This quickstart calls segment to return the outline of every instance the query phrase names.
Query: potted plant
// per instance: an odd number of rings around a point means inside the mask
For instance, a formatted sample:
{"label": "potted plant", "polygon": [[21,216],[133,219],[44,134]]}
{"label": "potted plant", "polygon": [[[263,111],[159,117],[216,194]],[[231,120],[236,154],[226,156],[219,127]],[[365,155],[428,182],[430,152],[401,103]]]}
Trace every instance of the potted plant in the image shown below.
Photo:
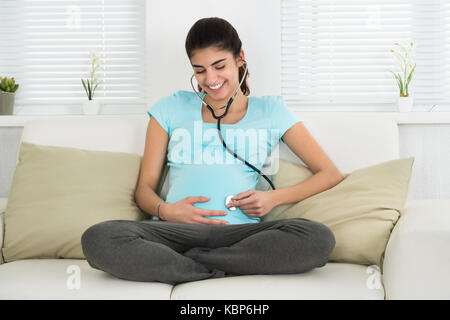
{"label": "potted plant", "polygon": [[15,98],[15,94],[20,84],[16,84],[14,77],[10,78],[6,77],[0,77],[0,115],[13,115],[14,104]]}
{"label": "potted plant", "polygon": [[412,62],[413,56],[413,42],[411,42],[409,46],[406,47],[398,43],[393,44],[398,48],[389,50],[396,56],[397,63],[400,68],[401,72],[396,72],[390,71],[394,76],[397,82],[399,89],[399,96],[397,102],[397,107],[400,112],[408,112],[412,110],[413,104],[413,98],[409,92],[409,85],[411,81],[414,71],[416,67],[416,64]]}
{"label": "potted plant", "polygon": [[95,91],[100,83],[96,75],[97,70],[100,68],[100,62],[98,56],[93,52],[90,53],[91,58],[90,69],[89,73],[91,77],[86,79],[81,79],[82,84],[88,97],[88,101],[83,102],[83,110],[84,114],[93,115],[100,113],[101,103],[97,100],[93,100]]}

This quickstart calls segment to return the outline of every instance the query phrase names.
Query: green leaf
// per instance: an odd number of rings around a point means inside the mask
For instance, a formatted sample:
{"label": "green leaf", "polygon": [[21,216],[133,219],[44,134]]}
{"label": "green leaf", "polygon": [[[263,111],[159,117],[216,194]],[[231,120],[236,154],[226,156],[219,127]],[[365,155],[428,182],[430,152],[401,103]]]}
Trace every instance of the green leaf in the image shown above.
{"label": "green leaf", "polygon": [[98,87],[99,83],[96,83],[94,87],[92,92],[92,96],[93,96],[96,89]]}
{"label": "green leaf", "polygon": [[82,78],[81,80],[82,84],[88,97],[89,97],[89,94],[84,80]]}
{"label": "green leaf", "polygon": [[15,83],[15,78],[13,77],[9,78],[5,76],[6,77],[0,77],[0,89],[1,91],[14,93],[19,87],[19,85]]}
{"label": "green leaf", "polygon": [[89,92],[88,97],[89,100],[92,100],[92,98],[91,85],[89,80],[87,80],[88,92]]}
{"label": "green leaf", "polygon": [[400,75],[395,73],[391,71],[390,71],[394,76],[397,82],[398,88],[399,86],[400,93],[401,93],[403,89],[402,80]]}
{"label": "green leaf", "polygon": [[408,74],[407,83],[409,84],[411,80],[413,74],[416,67],[416,63],[413,68],[411,70],[409,76]]}

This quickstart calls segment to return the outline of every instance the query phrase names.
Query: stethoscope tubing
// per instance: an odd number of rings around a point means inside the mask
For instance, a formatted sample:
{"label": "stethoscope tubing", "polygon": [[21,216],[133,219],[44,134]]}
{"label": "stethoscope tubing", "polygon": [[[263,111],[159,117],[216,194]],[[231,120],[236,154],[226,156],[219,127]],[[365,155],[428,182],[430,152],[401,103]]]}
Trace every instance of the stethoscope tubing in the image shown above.
{"label": "stethoscope tubing", "polygon": [[239,156],[227,147],[227,146],[223,139],[221,132],[220,124],[220,120],[225,117],[235,97],[245,78],[248,69],[247,62],[244,60],[246,67],[244,74],[239,85],[235,91],[233,95],[229,100],[226,106],[226,109],[223,115],[219,116],[216,116],[213,109],[202,99],[194,87],[192,80],[195,75],[194,73],[190,80],[192,88],[197,96],[207,108],[211,111],[212,115],[217,121],[217,127],[220,138],[225,149],[230,153],[236,158],[243,162],[259,174],[269,183],[273,190],[275,190],[275,187],[268,177],[265,175],[258,169]]}

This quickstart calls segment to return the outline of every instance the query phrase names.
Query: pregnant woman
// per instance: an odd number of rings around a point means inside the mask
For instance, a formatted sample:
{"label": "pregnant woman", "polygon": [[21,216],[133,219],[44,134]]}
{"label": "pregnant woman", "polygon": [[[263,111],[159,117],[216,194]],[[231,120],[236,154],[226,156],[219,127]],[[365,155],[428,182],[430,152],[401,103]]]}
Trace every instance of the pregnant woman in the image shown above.
{"label": "pregnant woman", "polygon": [[[329,228],[317,222],[300,218],[261,222],[261,218],[278,205],[297,202],[330,188],[342,181],[342,175],[296,116],[287,106],[281,96],[251,97],[247,79],[249,74],[241,41],[234,27],[223,18],[202,18],[189,29],[185,43],[186,52],[194,72],[191,78],[193,92],[180,90],[157,101],[147,112],[149,116],[145,147],[135,198],[138,205],[150,218],[142,221],[117,220],[101,222],[87,229],[81,239],[84,254],[90,266],[123,279],[138,281],[154,281],[172,284],[233,275],[301,273],[326,264],[335,244],[335,239]],[[266,191],[256,189],[261,168],[270,153],[279,142],[285,143],[315,174],[303,183],[277,190],[266,176],[262,176],[271,187]],[[165,201],[156,192],[166,160],[169,167],[169,189]],[[195,76],[197,90],[192,83]]]}

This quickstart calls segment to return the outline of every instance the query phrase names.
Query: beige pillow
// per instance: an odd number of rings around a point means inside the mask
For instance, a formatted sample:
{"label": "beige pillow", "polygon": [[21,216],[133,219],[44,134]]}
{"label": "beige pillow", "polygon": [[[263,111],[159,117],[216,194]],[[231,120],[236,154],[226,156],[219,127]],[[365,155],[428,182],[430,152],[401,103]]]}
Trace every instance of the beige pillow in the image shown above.
{"label": "beige pillow", "polygon": [[[357,170],[349,174],[344,174],[344,180],[332,188],[307,198],[297,203],[286,204],[275,207],[261,220],[266,221],[293,218],[304,218],[322,223],[330,228],[335,235],[336,245],[328,261],[346,262],[367,265],[377,265],[382,267],[385,249],[392,230],[402,212],[407,197],[414,158],[410,157],[386,162]],[[277,189],[300,183],[312,176],[311,170],[299,164],[292,163],[280,158],[279,169],[273,179],[273,183]]]}
{"label": "beige pillow", "polygon": [[139,209],[134,199],[134,194],[137,184],[141,160],[141,155],[117,152],[93,151],[65,147],[45,146],[22,142],[19,152],[19,160],[14,175],[5,213],[5,233],[3,255],[6,262],[30,258],[67,258],[84,259],[80,239],[83,232],[91,225],[107,220],[140,220],[145,218],[145,213]]}

